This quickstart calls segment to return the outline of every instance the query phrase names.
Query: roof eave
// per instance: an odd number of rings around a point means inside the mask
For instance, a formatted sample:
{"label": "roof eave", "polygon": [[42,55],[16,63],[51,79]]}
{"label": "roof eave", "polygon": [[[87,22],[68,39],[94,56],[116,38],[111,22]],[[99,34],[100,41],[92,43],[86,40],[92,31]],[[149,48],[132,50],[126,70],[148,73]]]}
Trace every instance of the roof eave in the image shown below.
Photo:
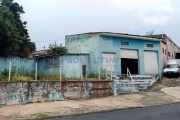
{"label": "roof eave", "polygon": [[157,41],[162,41],[162,39],[151,38],[139,36],[132,36],[126,35],[122,35],[118,34],[120,35],[112,34],[108,34],[105,33],[101,34],[98,35],[102,36],[106,36],[119,37],[127,38],[138,39],[144,40]]}

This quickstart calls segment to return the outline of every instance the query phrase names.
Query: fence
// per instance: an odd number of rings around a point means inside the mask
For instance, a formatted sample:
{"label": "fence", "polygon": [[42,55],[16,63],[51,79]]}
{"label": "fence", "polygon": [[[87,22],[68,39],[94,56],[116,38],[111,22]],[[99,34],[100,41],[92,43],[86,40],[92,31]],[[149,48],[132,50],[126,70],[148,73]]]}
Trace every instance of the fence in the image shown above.
{"label": "fence", "polygon": [[[12,79],[16,79],[18,75],[19,76],[33,76],[31,75],[32,73],[34,77],[35,65],[35,61],[36,61],[35,59],[19,58],[0,58],[0,81],[9,81],[9,83]],[[30,77],[29,78],[30,80]]]}

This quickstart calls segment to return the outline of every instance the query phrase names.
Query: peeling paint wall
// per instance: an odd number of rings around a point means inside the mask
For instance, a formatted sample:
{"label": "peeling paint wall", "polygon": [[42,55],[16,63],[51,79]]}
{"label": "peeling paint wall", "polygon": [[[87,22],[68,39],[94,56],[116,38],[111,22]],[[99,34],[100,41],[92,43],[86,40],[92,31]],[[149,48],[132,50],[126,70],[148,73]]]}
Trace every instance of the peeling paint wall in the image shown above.
{"label": "peeling paint wall", "polygon": [[113,92],[111,86],[109,85],[110,81],[94,81],[96,82],[92,82],[93,86],[93,88],[90,92],[90,97],[93,98],[105,97],[113,95]]}
{"label": "peeling paint wall", "polygon": [[[106,53],[115,53],[115,58],[121,58],[120,52],[121,54],[121,49],[131,49],[136,50],[138,51],[139,65],[139,73],[141,74],[145,74],[144,65],[145,65],[144,60],[144,51],[153,51],[157,52],[158,56],[158,60],[159,70],[162,74],[162,63],[160,41],[141,40],[142,39],[135,38],[137,39],[129,38],[117,37],[111,36],[107,36],[95,34],[87,33],[88,34],[74,35],[70,35],[65,37],[66,49],[67,47],[69,53],[76,53],[80,52],[82,53],[86,53],[90,54],[88,66],[89,66],[89,71],[88,73],[92,72],[96,74],[98,73],[98,68],[103,69],[103,65],[102,62],[95,62],[98,58],[102,58],[103,55],[101,54]],[[122,73],[121,68],[121,59],[119,59],[119,61],[115,63],[115,70],[112,74],[115,75],[119,75]],[[121,42],[129,42],[129,45],[127,46],[121,45]],[[147,44],[152,44],[153,46],[153,48],[151,48],[147,47]],[[80,49],[76,51],[73,50],[76,48]],[[111,74],[110,72],[107,72],[107,74]]]}
{"label": "peeling paint wall", "polygon": [[88,60],[88,68],[87,73],[88,75],[91,71],[92,72],[96,74],[98,73],[98,66],[101,66],[97,63],[94,63],[94,61],[89,60],[92,59],[99,57],[103,57],[97,52],[100,50],[99,42],[98,38],[100,37],[96,34],[83,34],[81,35],[74,35],[66,36],[65,41],[65,45],[68,50],[68,53],[85,53],[90,54],[90,56]]}
{"label": "peeling paint wall", "polygon": [[57,101],[67,99],[71,99],[75,100],[80,99],[86,99],[102,97],[106,97],[112,95],[113,95],[111,87],[109,85],[110,81],[93,81],[89,82],[77,81],[64,81],[62,82],[15,82],[7,83],[9,82],[0,83],[0,106],[3,106],[17,104],[24,104],[38,102],[42,102]]}
{"label": "peeling paint wall", "polygon": [[53,101],[56,100],[62,100],[62,95],[59,88],[60,83],[58,82],[18,82],[14,83],[0,83],[0,105],[4,105],[21,104],[37,102]]}
{"label": "peeling paint wall", "polygon": [[32,73],[30,72],[35,71],[35,59],[21,58],[16,57],[14,58],[4,58],[0,57],[0,72],[4,71],[5,69],[8,70],[9,70],[9,63],[11,62],[12,67],[11,65],[12,72],[13,70],[16,74],[18,73],[25,72]]}
{"label": "peeling paint wall", "polygon": [[[49,57],[47,56],[48,57],[43,57],[38,59],[38,72],[44,73],[47,74],[60,74],[60,69],[62,70],[61,74],[66,78],[71,78],[76,79],[74,78],[79,78],[81,77],[81,73],[82,65],[86,65],[87,67],[86,66],[86,71],[88,71],[88,66],[86,60],[88,56],[88,54],[83,55],[79,54],[73,54],[71,55],[63,55],[57,56],[58,60],[58,63],[60,59],[60,61],[61,62],[56,65],[46,66],[45,58],[46,59]],[[59,65],[59,64],[61,64],[61,69]],[[53,60],[52,60],[49,62],[53,62]]]}

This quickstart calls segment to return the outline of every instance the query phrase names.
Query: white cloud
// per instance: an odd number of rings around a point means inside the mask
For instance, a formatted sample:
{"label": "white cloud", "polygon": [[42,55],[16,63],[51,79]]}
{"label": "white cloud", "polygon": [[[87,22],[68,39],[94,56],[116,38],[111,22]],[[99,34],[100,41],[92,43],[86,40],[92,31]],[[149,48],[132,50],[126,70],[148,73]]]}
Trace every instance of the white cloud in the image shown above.
{"label": "white cloud", "polygon": [[149,26],[153,25],[160,26],[164,26],[174,21],[173,20],[173,19],[179,10],[180,6],[179,7],[180,1],[178,0],[132,0],[112,0],[114,1],[110,3],[116,6],[121,8],[125,8],[128,11],[132,11],[134,14],[136,18],[136,20],[139,20],[142,24],[144,26]]}
{"label": "white cloud", "polygon": [[145,26],[150,26],[154,25],[161,26],[167,25],[171,20],[172,22],[172,18],[168,16],[162,14],[160,15],[156,15],[148,17],[147,15],[147,17],[143,17],[142,19],[144,27]]}
{"label": "white cloud", "polygon": [[[158,35],[162,31],[168,35],[170,35],[175,38],[177,42],[180,46],[179,38],[179,34],[180,28],[178,27],[180,20],[179,13],[180,15],[180,0],[13,0],[24,6],[25,13],[22,17],[22,19],[28,22],[27,27],[29,31],[32,41],[42,41],[64,39],[64,35],[84,33],[84,32],[103,31],[118,32],[136,34],[144,34],[148,31],[153,29]],[[37,42],[37,47],[42,48],[43,45],[48,47],[50,42],[41,43]],[[60,43],[64,40],[56,42]]]}

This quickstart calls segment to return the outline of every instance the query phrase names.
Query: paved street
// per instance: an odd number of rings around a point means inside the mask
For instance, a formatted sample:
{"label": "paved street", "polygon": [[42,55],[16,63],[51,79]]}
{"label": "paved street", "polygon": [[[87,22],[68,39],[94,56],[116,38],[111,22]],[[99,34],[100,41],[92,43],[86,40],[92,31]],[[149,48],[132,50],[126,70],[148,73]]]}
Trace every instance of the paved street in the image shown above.
{"label": "paved street", "polygon": [[175,105],[171,105],[156,107],[140,109],[136,109],[120,111],[104,113],[101,113],[93,115],[77,116],[76,117],[62,118],[50,119],[53,120],[180,120],[180,104],[173,104]]}

